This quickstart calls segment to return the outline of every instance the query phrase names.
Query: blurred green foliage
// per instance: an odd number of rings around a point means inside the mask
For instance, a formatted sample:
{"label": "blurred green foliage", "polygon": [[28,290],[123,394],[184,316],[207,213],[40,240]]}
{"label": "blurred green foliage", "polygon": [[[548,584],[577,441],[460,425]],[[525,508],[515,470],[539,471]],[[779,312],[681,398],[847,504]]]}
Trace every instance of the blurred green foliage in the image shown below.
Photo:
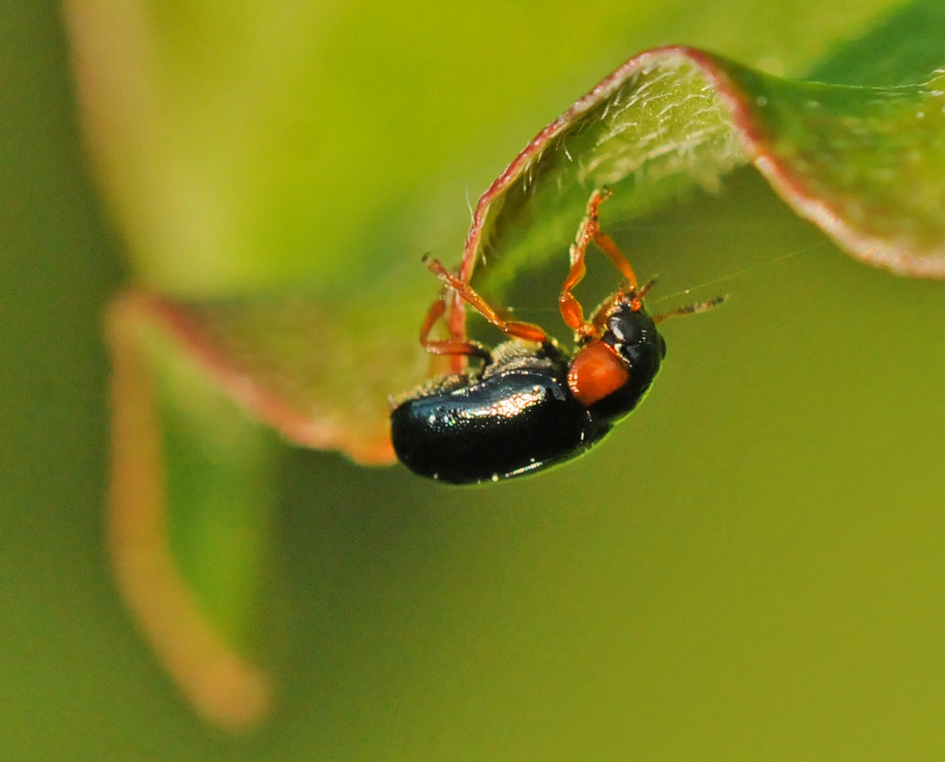
{"label": "blurred green foliage", "polygon": [[396,269],[398,280],[410,276],[418,252],[458,253],[468,222],[464,198],[477,196],[536,131],[632,53],[667,42],[683,42],[719,51],[747,64],[797,76],[838,43],[856,36],[894,2],[790,0],[760,6],[753,0],[728,0],[710,5],[679,0],[598,3],[592,11],[572,3],[513,3],[491,0],[462,8],[425,0],[406,6],[369,2],[247,2],[236,5],[209,0],[135,2],[119,6],[88,0],[68,4],[81,45],[87,109],[104,187],[128,237],[137,276],[163,290],[185,295],[218,295],[304,285],[329,297]]}
{"label": "blurred green foliage", "polygon": [[[1,367],[0,488],[0,757],[13,760],[480,759],[932,759],[942,755],[940,687],[945,680],[945,614],[938,597],[945,583],[941,414],[945,366],[939,334],[945,315],[940,283],[900,280],[855,263],[790,212],[748,171],[731,178],[722,193],[615,230],[641,272],[661,271],[660,294],[682,301],[731,292],[730,304],[701,320],[667,324],[668,363],[647,403],[601,448],[573,466],[499,488],[453,491],[420,482],[400,469],[367,470],[329,454],[293,451],[281,470],[278,568],[284,612],[276,636],[283,698],[271,722],[252,738],[234,740],[203,727],[182,703],[130,623],[108,578],[101,522],[106,460],[105,357],[99,336],[102,306],[120,282],[115,244],[84,169],[58,8],[40,1],[0,7],[3,108],[0,114]],[[440,85],[415,125],[400,115],[402,158],[392,158],[388,145],[359,119],[352,133],[333,120],[334,140],[373,141],[359,169],[340,157],[322,191],[304,186],[311,168],[297,168],[302,190],[274,182],[258,206],[259,230],[286,237],[283,264],[257,268],[258,230],[223,273],[208,267],[180,288],[255,287],[259,278],[290,279],[307,266],[316,237],[331,251],[371,251],[370,264],[385,254],[380,216],[356,227],[337,187],[388,166],[379,190],[354,195],[404,226],[397,261],[461,245],[465,186],[475,195],[532,134],[605,72],[638,49],[670,40],[708,46],[748,63],[802,72],[836,40],[859,37],[883,3],[680,3],[567,6],[472,6],[457,20],[444,9],[396,12],[362,4],[338,8],[323,55],[339,81],[323,86],[357,106],[357,68],[334,63],[354,49],[376,81],[362,103],[399,102],[436,70]],[[388,201],[405,189],[442,198],[446,223],[418,234]],[[167,23],[195,30],[213,11],[191,17],[176,3]],[[399,55],[378,44],[404,29]],[[296,195],[302,202],[278,217],[279,199]],[[341,269],[322,272],[326,283],[360,273]],[[204,70],[191,58],[186,74]]]}

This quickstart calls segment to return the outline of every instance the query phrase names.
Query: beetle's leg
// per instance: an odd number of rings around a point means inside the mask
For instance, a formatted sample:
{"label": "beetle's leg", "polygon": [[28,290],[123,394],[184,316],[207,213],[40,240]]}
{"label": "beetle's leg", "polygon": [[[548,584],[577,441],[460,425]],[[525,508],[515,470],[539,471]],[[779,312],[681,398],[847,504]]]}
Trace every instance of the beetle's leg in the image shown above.
{"label": "beetle's leg", "polygon": [[[467,303],[475,309],[492,324],[508,336],[534,342],[547,343],[548,337],[544,330],[533,324],[517,321],[507,321],[501,318],[470,285],[446,270],[438,260],[424,257],[424,260],[431,271],[447,286],[452,289]],[[444,303],[436,317],[443,313],[446,307]],[[470,345],[475,344],[456,339],[454,341]]]}
{"label": "beetle's leg", "polygon": [[704,312],[717,306],[726,300],[727,296],[723,295],[706,301],[685,306],[653,317],[654,323],[658,323],[672,317],[680,316]]}
{"label": "beetle's leg", "polygon": [[579,227],[575,242],[571,245],[569,253],[570,263],[570,270],[562,286],[559,298],[559,307],[565,323],[573,330],[587,334],[588,325],[585,321],[582,306],[571,291],[582,280],[586,273],[585,259],[587,246],[594,236],[592,226],[596,225],[599,206],[604,197],[600,191],[594,189],[587,206],[587,211]]}
{"label": "beetle's leg", "polygon": [[427,352],[438,355],[478,356],[488,360],[491,354],[479,343],[452,336],[448,339],[442,340],[431,340],[429,336],[435,323],[444,315],[446,308],[446,289],[444,288],[432,304],[422,324],[420,332],[420,343]]}
{"label": "beetle's leg", "polygon": [[593,191],[587,205],[586,215],[582,220],[574,243],[570,249],[570,270],[563,284],[559,299],[559,305],[563,319],[567,325],[583,337],[596,335],[600,332],[595,322],[585,322],[582,307],[571,291],[582,280],[586,272],[585,259],[587,247],[592,240],[621,272],[627,281],[626,290],[633,294],[637,289],[637,279],[631,266],[614,241],[599,228],[599,208],[601,203],[610,197],[611,193],[607,188]]}
{"label": "beetle's leg", "polygon": [[600,249],[613,263],[625,278],[627,284],[625,290],[632,293],[637,291],[638,285],[635,273],[629,262],[614,241],[600,229],[598,215],[600,203],[609,199],[612,193],[609,189],[605,188],[599,192],[596,204],[593,193],[588,205],[588,216],[590,220],[590,229],[594,242]]}

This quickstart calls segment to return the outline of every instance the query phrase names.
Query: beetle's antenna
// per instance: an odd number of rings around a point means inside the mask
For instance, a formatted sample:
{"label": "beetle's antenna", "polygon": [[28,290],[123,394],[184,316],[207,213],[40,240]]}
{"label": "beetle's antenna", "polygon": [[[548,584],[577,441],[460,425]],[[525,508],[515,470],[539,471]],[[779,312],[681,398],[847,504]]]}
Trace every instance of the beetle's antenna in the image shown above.
{"label": "beetle's antenna", "polygon": [[658,276],[655,276],[648,281],[638,290],[631,295],[637,299],[641,299],[641,300],[645,297],[655,284]]}
{"label": "beetle's antenna", "polygon": [[669,318],[699,313],[707,311],[723,303],[728,297],[728,295],[722,295],[713,299],[685,306],[653,317],[653,323],[659,323]]}

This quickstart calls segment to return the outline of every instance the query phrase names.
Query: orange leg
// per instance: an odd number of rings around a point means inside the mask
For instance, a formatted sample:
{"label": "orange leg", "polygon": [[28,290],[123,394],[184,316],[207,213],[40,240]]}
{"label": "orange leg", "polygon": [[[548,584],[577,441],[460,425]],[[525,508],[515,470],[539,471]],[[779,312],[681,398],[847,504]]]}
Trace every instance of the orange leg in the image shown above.
{"label": "orange leg", "polygon": [[592,240],[621,272],[627,281],[626,290],[632,294],[636,292],[638,286],[635,274],[631,266],[614,241],[599,228],[599,208],[601,203],[610,197],[611,193],[607,188],[593,191],[587,205],[587,210],[579,228],[575,242],[570,249],[570,270],[563,284],[559,299],[559,305],[562,316],[566,324],[581,336],[593,336],[600,332],[598,327],[585,321],[582,308],[572,291],[586,274],[585,258],[587,247]]}
{"label": "orange leg", "polygon": [[[545,343],[549,340],[544,330],[533,324],[516,321],[506,321],[499,316],[471,286],[446,270],[438,260],[425,257],[424,260],[431,271],[447,286],[452,289],[467,303],[475,309],[492,324],[508,336],[534,342]],[[423,326],[427,334],[434,321],[445,312],[445,302],[439,301],[432,306]],[[456,338],[443,343],[459,347],[479,347],[475,343]],[[463,351],[453,352],[445,349],[444,354],[479,354],[479,351]],[[429,347],[439,342],[427,342],[423,345]]]}
{"label": "orange leg", "polygon": [[488,359],[491,355],[483,346],[476,342],[465,340],[455,336],[445,340],[430,340],[429,335],[437,320],[444,315],[446,308],[446,289],[443,289],[436,300],[432,304],[422,324],[420,334],[420,343],[427,352],[437,355],[453,355],[466,356],[473,355]]}

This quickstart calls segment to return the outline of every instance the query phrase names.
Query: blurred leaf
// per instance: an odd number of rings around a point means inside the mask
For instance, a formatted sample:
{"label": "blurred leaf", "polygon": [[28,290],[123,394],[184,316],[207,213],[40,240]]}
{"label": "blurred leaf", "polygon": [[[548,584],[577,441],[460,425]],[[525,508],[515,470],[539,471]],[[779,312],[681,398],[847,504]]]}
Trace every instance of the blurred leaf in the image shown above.
{"label": "blurred leaf", "polygon": [[945,25],[945,6],[935,0],[914,0],[905,4],[882,23],[858,38],[849,39],[826,56],[809,71],[805,79],[838,84],[871,86],[876,87],[905,85],[926,80],[928,73],[941,66],[943,49],[941,30]]}
{"label": "blurred leaf", "polygon": [[297,444],[319,449],[339,449],[361,463],[388,463],[394,460],[387,432],[387,395],[401,390],[423,376],[429,362],[417,343],[414,316],[387,304],[385,291],[373,288],[355,300],[332,302],[299,296],[292,297],[220,300],[212,302],[184,302],[146,293],[127,296],[136,320],[156,327],[212,379],[213,383],[257,417]]}
{"label": "blurred leaf", "polygon": [[274,503],[273,434],[248,419],[195,368],[189,356],[178,351],[175,341],[141,318],[140,300],[130,294],[113,305],[108,328],[113,364],[111,399],[113,459],[108,511],[109,548],[115,575],[126,603],[141,624],[149,640],[182,691],[207,719],[236,731],[257,724],[267,712],[270,699],[269,681],[259,668],[259,645],[272,558],[271,516]]}

